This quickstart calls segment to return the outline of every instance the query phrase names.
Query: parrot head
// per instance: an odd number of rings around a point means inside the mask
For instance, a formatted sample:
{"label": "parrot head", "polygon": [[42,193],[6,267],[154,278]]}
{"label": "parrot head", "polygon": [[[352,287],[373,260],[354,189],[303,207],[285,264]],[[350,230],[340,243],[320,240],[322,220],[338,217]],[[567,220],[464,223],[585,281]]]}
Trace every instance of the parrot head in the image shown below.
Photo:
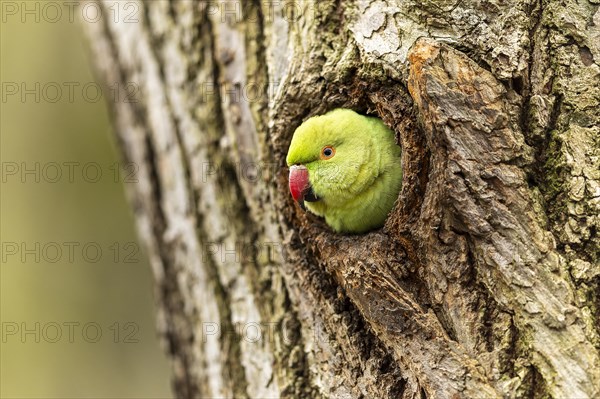
{"label": "parrot head", "polygon": [[[395,143],[393,132],[378,118],[364,116],[348,109],[336,109],[324,115],[313,117],[307,120],[297,128],[291,141],[286,160],[289,170],[289,189],[294,200],[303,208],[325,218],[327,223],[337,231],[358,232],[373,226],[373,222],[382,222],[381,213],[384,220],[398,194],[399,184],[392,184],[391,194],[385,194],[391,187],[383,187],[384,175],[400,167],[400,148]],[[375,210],[377,217],[363,210]],[[388,197],[393,197],[391,205]],[[401,177],[401,168],[397,174]],[[385,204],[380,203],[383,197]]]}

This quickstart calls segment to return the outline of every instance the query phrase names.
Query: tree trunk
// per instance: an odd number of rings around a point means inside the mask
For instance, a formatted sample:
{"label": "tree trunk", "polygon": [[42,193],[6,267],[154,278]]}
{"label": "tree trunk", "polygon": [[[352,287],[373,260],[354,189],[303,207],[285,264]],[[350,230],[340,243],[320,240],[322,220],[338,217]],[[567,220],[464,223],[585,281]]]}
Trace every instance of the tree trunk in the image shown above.
{"label": "tree trunk", "polygon": [[[117,16],[111,2],[100,2],[102,22],[84,24],[101,80],[120,91],[111,105],[115,127],[125,161],[136,164],[138,183],[130,185],[129,195],[155,274],[159,330],[173,363],[175,392],[178,397],[403,398],[591,398],[600,396],[600,238],[600,13],[597,0],[533,1],[268,1],[223,2],[169,1],[125,2],[133,7]],[[394,129],[403,151],[404,181],[396,206],[382,229],[358,236],[335,234],[320,219],[297,208],[288,192],[285,157],[294,129],[307,118],[341,106],[377,116]]]}

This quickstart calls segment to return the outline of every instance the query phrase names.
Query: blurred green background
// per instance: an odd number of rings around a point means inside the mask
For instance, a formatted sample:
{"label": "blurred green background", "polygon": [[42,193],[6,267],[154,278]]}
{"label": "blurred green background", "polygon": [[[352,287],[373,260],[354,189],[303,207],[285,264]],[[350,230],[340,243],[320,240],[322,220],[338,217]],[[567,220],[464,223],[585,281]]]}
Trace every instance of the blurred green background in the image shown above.
{"label": "blurred green background", "polygon": [[[84,37],[77,19],[73,23],[65,16],[54,23],[30,14],[23,23],[22,14],[8,15],[3,3],[0,64],[2,95],[0,122],[2,174],[0,219],[1,223],[2,261],[0,272],[2,340],[0,344],[0,396],[6,398],[171,398],[168,363],[155,334],[151,268],[135,233],[133,217],[124,196],[124,181],[124,174],[114,176],[118,153],[108,120],[106,105],[110,92],[95,102],[89,100],[95,97],[92,83],[85,94],[82,87],[94,81]],[[62,96],[55,102],[57,88],[61,88]],[[22,97],[22,88],[32,91]],[[72,177],[66,163],[72,162]],[[24,169],[34,170],[29,174],[23,174]],[[102,174],[95,183],[97,170]],[[24,335],[23,327],[32,331]],[[74,88],[70,99],[69,86]]]}

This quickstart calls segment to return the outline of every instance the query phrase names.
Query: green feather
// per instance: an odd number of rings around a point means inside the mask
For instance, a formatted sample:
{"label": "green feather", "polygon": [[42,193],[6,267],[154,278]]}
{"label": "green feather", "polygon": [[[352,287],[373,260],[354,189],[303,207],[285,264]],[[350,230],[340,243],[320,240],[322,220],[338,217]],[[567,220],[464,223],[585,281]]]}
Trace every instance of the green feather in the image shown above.
{"label": "green feather", "polygon": [[[309,181],[319,201],[305,203],[306,207],[315,214],[324,217],[328,225],[338,232],[361,233],[383,226],[387,216],[393,207],[401,187],[402,176],[401,149],[395,142],[394,133],[379,118],[363,116],[349,109],[336,109],[326,114],[310,118],[297,128],[292,139],[286,159],[288,165],[303,165],[309,170]],[[335,147],[335,154],[329,159],[321,159],[321,150],[327,146]]]}

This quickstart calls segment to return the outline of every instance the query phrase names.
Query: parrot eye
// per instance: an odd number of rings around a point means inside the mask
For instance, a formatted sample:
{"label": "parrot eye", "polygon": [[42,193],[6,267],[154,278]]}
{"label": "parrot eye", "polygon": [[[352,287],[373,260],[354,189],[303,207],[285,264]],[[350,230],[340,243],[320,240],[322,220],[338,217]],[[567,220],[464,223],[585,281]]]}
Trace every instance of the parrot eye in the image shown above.
{"label": "parrot eye", "polygon": [[321,151],[321,159],[326,160],[332,158],[335,154],[335,149],[331,146],[325,146]]}

